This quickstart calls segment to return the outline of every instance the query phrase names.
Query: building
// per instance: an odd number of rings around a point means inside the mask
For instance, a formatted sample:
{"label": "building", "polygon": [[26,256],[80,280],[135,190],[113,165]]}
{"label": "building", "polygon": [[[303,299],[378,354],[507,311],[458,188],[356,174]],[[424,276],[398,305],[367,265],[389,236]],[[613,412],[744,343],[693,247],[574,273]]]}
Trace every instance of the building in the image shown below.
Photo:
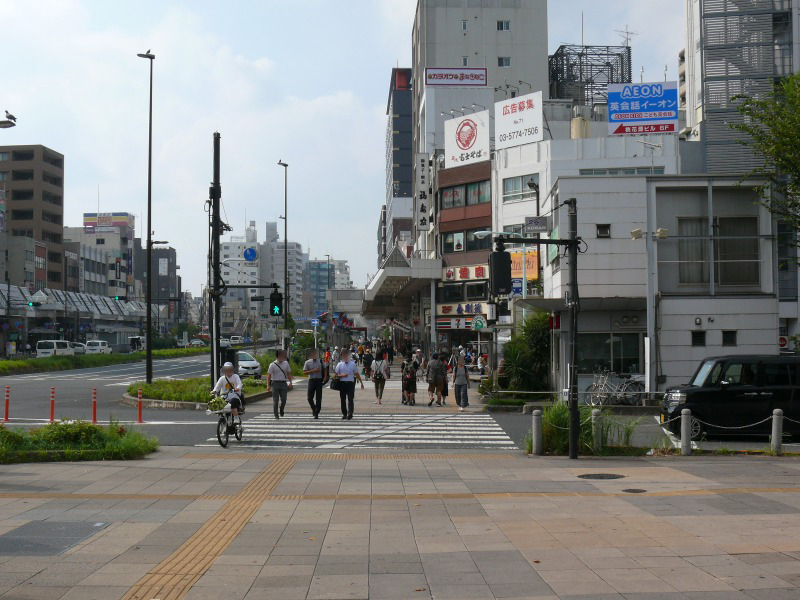
{"label": "building", "polygon": [[336,280],[335,273],[336,269],[334,264],[324,259],[313,259],[308,262],[307,266],[309,290],[311,295],[311,306],[312,316],[316,316],[328,310],[326,295],[327,289],[335,289],[336,285]]}
{"label": "building", "polygon": [[180,269],[177,259],[177,251],[171,246],[154,246],[152,250],[152,261],[149,269],[147,263],[147,254],[140,238],[134,238],[134,269],[136,281],[141,281],[143,294],[129,297],[141,301],[146,300],[146,278],[152,274],[153,278],[151,290],[151,299],[154,306],[153,322],[158,332],[165,333],[181,319],[184,309],[181,305],[183,297],[181,276],[177,274]]}
{"label": "building", "polygon": [[332,264],[335,270],[334,273],[334,289],[354,289],[354,285],[351,277],[350,268],[347,260],[338,260],[332,259]]}
{"label": "building", "polygon": [[78,269],[77,284],[79,292],[98,295],[108,296],[108,254],[102,246],[84,244],[79,241],[71,241],[67,240],[64,245],[66,250],[77,256]]}
{"label": "building", "polygon": [[303,283],[305,279],[306,264],[308,260],[308,254],[303,252],[301,243],[289,241],[288,246],[284,247],[285,242],[282,240],[274,243],[273,259],[272,261],[274,278],[284,296],[284,300],[286,304],[285,281],[285,257],[288,257],[289,298],[288,311],[294,318],[309,316],[303,314]]}
{"label": "building", "polygon": [[413,161],[412,138],[412,71],[408,68],[394,68],[391,75],[387,107],[386,154],[386,202],[381,211],[378,236],[378,267],[385,259],[388,252],[401,241],[409,241],[411,237],[413,214]]}
{"label": "building", "polygon": [[6,198],[4,232],[12,237],[28,237],[45,244],[46,250],[45,274],[48,288],[63,289],[64,272],[63,246],[64,155],[41,145],[21,145],[16,146],[0,146],[0,189],[4,189]]}
{"label": "building", "polygon": [[12,285],[23,287],[32,293],[47,287],[47,273],[46,264],[47,252],[46,245],[42,242],[36,242],[33,238],[27,237],[6,237],[7,249],[6,247],[8,282]]}
{"label": "building", "polygon": [[686,81],[687,134],[690,140],[699,140],[703,145],[706,172],[734,174],[749,172],[759,164],[759,158],[738,142],[742,134],[731,129],[729,125],[743,122],[734,97],[740,95],[757,98],[767,95],[776,80],[797,71],[800,64],[800,4],[787,0],[741,0],[726,2],[715,0],[686,0],[687,20],[685,55]]}

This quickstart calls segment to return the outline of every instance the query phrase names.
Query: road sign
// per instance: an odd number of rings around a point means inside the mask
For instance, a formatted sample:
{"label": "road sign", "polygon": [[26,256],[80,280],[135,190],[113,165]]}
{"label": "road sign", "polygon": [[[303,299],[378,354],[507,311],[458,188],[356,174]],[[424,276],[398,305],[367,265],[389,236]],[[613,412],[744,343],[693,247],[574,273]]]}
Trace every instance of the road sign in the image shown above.
{"label": "road sign", "polygon": [[522,278],[516,278],[512,280],[512,291],[509,298],[516,298],[522,296],[523,287]]}
{"label": "road sign", "polygon": [[311,324],[314,328],[315,327],[319,326],[320,320],[315,318],[311,320]]}
{"label": "road sign", "polygon": [[477,315],[472,318],[472,322],[471,326],[473,331],[479,331],[486,328],[488,324],[485,318],[481,315]]}
{"label": "road sign", "polygon": [[789,341],[787,336],[779,336],[778,341],[779,339],[779,348],[784,349],[788,347],[788,345]]}
{"label": "road sign", "polygon": [[256,248],[252,247],[247,247],[243,253],[243,257],[246,261],[251,262],[255,261],[257,257],[257,253]]}
{"label": "road sign", "polygon": [[650,133],[673,133],[677,131],[678,123],[678,86],[676,80],[652,83],[625,83],[608,85],[609,135],[638,135]]}
{"label": "road sign", "polygon": [[547,233],[550,228],[549,216],[529,216],[525,218],[524,229],[526,233]]}

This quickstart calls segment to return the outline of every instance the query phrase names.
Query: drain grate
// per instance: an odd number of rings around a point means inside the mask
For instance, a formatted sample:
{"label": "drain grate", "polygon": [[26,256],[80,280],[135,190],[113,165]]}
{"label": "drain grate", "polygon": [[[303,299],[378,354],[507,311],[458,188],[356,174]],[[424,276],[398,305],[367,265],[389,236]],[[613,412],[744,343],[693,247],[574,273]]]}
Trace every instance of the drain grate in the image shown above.
{"label": "drain grate", "polygon": [[626,489],[621,490],[626,493],[638,494],[647,492],[647,490],[638,488],[630,488]]}
{"label": "drain grate", "polygon": [[0,555],[13,556],[55,556],[65,551],[106,527],[108,523],[66,522],[44,521],[32,521],[0,536]]}
{"label": "drain grate", "polygon": [[583,474],[576,477],[583,479],[600,480],[607,480],[620,479],[626,477],[623,475],[608,473],[591,473],[587,474]]}

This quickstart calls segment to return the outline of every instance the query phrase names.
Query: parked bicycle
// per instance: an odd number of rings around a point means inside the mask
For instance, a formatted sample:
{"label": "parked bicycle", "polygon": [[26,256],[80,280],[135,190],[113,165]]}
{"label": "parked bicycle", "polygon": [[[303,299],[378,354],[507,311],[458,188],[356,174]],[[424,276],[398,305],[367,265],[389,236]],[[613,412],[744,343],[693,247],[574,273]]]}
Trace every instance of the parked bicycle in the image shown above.
{"label": "parked bicycle", "polygon": [[589,402],[592,406],[601,406],[614,404],[639,405],[645,386],[638,376],[634,376],[630,374],[619,374],[607,370],[594,374],[593,383],[585,389],[585,393],[588,394]]}
{"label": "parked bicycle", "polygon": [[241,417],[240,415],[233,416],[231,404],[221,394],[215,394],[209,404],[206,414],[217,414],[219,418],[217,425],[217,438],[219,443],[223,448],[227,447],[229,441],[229,437],[232,433],[237,441],[241,441],[243,436],[243,429]]}

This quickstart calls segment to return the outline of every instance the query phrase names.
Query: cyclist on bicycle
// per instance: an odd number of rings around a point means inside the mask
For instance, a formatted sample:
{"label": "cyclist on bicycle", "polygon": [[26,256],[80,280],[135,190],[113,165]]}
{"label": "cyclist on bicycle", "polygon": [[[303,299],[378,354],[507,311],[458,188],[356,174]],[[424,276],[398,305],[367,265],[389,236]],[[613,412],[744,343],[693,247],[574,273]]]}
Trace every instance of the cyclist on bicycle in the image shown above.
{"label": "cyclist on bicycle", "polygon": [[230,362],[225,362],[222,368],[222,374],[213,389],[211,395],[219,394],[231,405],[233,417],[238,416],[240,407],[242,408],[241,394],[242,390],[242,382],[240,378],[234,371],[234,365]]}

